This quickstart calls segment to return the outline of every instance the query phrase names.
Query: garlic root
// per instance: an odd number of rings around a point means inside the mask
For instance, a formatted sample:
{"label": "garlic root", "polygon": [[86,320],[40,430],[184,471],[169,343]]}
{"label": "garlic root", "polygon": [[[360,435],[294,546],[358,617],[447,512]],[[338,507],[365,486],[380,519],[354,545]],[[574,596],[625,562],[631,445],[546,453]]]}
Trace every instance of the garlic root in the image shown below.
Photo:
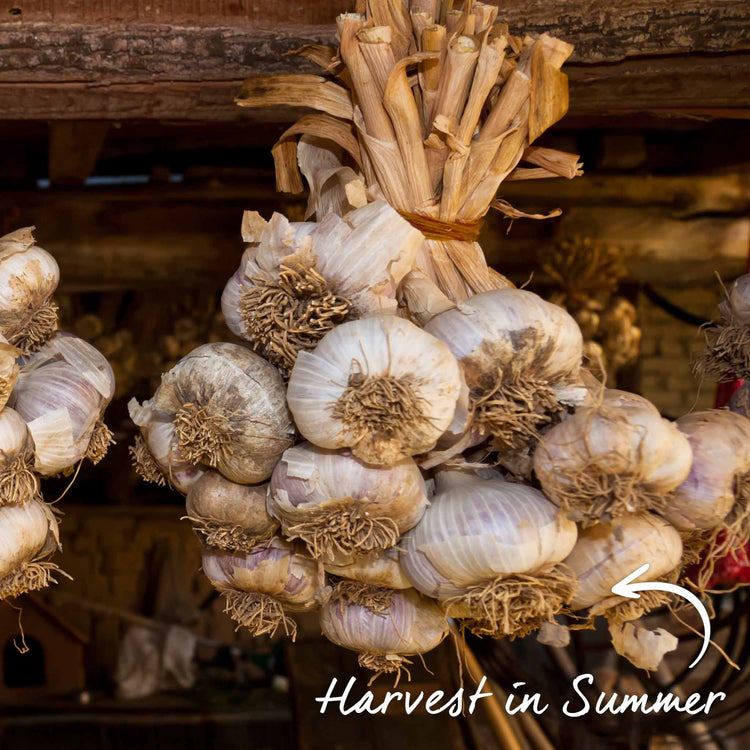
{"label": "garlic root", "polygon": [[262,593],[250,593],[228,588],[221,592],[226,602],[224,612],[230,616],[241,627],[246,627],[254,637],[267,634],[272,638],[276,633],[280,625],[284,628],[285,635],[290,636],[293,641],[296,639],[297,629],[296,623],[286,615],[282,603],[273,597]]}

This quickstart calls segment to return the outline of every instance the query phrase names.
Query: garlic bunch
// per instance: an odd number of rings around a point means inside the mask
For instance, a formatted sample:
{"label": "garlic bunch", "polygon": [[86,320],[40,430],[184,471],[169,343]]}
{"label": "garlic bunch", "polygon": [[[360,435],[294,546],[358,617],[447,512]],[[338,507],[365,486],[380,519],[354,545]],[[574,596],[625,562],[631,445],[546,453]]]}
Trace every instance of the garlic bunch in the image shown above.
{"label": "garlic bunch", "polygon": [[327,594],[315,561],[292,544],[275,536],[266,544],[245,553],[234,553],[212,550],[204,551],[202,566],[204,572],[215,588],[225,596],[227,613],[239,624],[248,628],[253,635],[274,634],[280,625],[288,635],[296,636],[296,624],[284,613],[288,611],[301,612],[316,609]]}
{"label": "garlic bunch", "polygon": [[323,607],[321,614],[321,625],[323,633],[330,641],[346,648],[359,652],[359,665],[379,673],[399,673],[410,663],[408,656],[426,653],[439,645],[448,633],[449,629],[445,615],[437,604],[422,596],[412,589],[402,591],[391,591],[378,609],[349,601],[346,597],[334,594]]}
{"label": "garlic bunch", "polygon": [[248,552],[261,543],[269,540],[278,529],[279,523],[267,513],[266,506],[267,485],[247,486],[234,483],[214,471],[206,471],[189,489],[186,500],[187,517],[199,537],[207,546],[234,552]]}
{"label": "garlic bunch", "polygon": [[19,414],[9,407],[0,410],[0,505],[23,504],[36,497],[39,491],[39,482],[33,471],[34,463],[34,444],[26,424]]}
{"label": "garlic bunch", "polygon": [[540,440],[534,454],[534,469],[544,491],[552,501],[571,514],[572,518],[588,524],[643,510],[662,510],[667,503],[669,495],[688,475],[692,458],[689,442],[676,426],[663,418],[651,403],[637,395],[615,390],[603,390],[600,397],[579,408],[574,415],[548,430]]}
{"label": "garlic bunch", "polygon": [[83,458],[88,458],[95,464],[103,458],[112,439],[112,434],[101,420],[102,416],[114,393],[114,375],[106,359],[92,346],[76,336],[58,331],[41,349],[26,359],[22,366],[9,403],[27,423],[35,446],[35,470],[43,476],[53,475],[68,469]]}
{"label": "garlic bunch", "polygon": [[135,444],[129,449],[136,473],[146,481],[161,485],[169,484],[183,494],[187,494],[191,486],[201,478],[208,467],[188,462],[179,448],[171,415],[154,409],[152,399],[139,404],[134,397],[127,405],[131,419],[139,428],[141,434],[136,437]]}
{"label": "garlic bunch", "polygon": [[312,352],[300,352],[290,377],[287,400],[299,431],[310,442],[327,449],[350,448],[355,457],[376,465],[391,465],[407,457],[430,451],[452,422],[462,386],[462,376],[455,358],[444,344],[408,321],[394,316],[377,315],[339,325],[326,335]]}
{"label": "garlic bunch", "polygon": [[53,256],[35,244],[33,234],[34,226],[15,231],[0,238],[0,332],[10,344],[21,349],[26,353],[35,352],[57,329],[57,307],[51,298],[59,282],[59,268]]}
{"label": "garlic bunch", "polygon": [[19,371],[19,367],[16,360],[22,355],[22,351],[16,347],[9,344],[3,335],[0,333],[0,410],[5,406],[10,396],[18,376]]}
{"label": "garlic bunch", "polygon": [[736,279],[726,292],[725,297],[719,305],[720,320],[715,326],[705,328],[706,349],[694,363],[694,369],[698,375],[711,377],[721,382],[750,378],[750,274],[746,274]]}
{"label": "garlic bunch", "polygon": [[639,599],[626,599],[612,594],[611,588],[646,562],[650,564],[648,580],[653,581],[677,571],[680,565],[683,549],[679,532],[665,520],[649,512],[623,516],[611,524],[598,524],[580,532],[577,542],[565,561],[578,580],[578,585],[571,602],[571,609],[578,610],[588,608],[590,617],[602,614],[615,623],[634,620],[668,600],[669,595],[662,591],[641,591]]}
{"label": "garlic bunch", "polygon": [[205,464],[216,469],[229,480],[242,484],[251,484],[267,480],[281,454],[291,445],[294,429],[285,402],[285,390],[281,375],[273,366],[243,346],[226,343],[211,343],[199,347],[162,376],[162,381],[152,400],[153,408],[171,416],[177,446],[186,461],[193,464]]}
{"label": "garlic bunch", "polygon": [[531,487],[497,478],[484,479],[465,471],[442,471],[436,475],[436,494],[419,524],[404,536],[400,544],[402,569],[416,589],[442,602],[449,616],[466,620],[468,628],[480,635],[520,637],[537,629],[542,622],[550,619],[569,602],[575,587],[575,580],[560,562],[569,554],[576,541],[577,530],[542,493]]}
{"label": "garlic bunch", "polygon": [[424,237],[384,201],[375,201],[348,213],[342,218],[331,212],[319,222],[291,223],[277,212],[267,224],[257,214],[243,224],[244,239],[258,243],[245,252],[239,269],[227,284],[222,299],[222,308],[228,325],[235,334],[252,342],[258,351],[284,372],[290,371],[300,350],[310,350],[329,331],[342,321],[372,313],[396,313],[396,287],[412,265]]}
{"label": "garlic bunch", "polygon": [[331,560],[336,553],[346,555],[393,547],[403,533],[417,524],[428,504],[425,484],[419,469],[412,459],[404,458],[388,467],[367,465],[347,452],[333,452],[305,443],[286,450],[270,479],[269,513],[280,520],[285,537],[292,539],[298,538],[304,541],[313,557]]}
{"label": "garlic bunch", "polygon": [[54,582],[52,576],[57,566],[45,559],[59,548],[58,524],[50,507],[38,500],[33,499],[21,505],[8,505],[0,507],[0,601],[43,588]]}
{"label": "garlic bunch", "polygon": [[583,396],[584,388],[577,386],[583,350],[581,331],[573,318],[561,307],[545,301],[533,293],[518,289],[506,289],[483,292],[455,306],[415,273],[406,280],[403,295],[413,314],[423,323],[425,330],[446,343],[461,365],[471,396],[475,425],[483,427],[493,438],[494,447],[503,454],[524,449],[538,434],[538,430],[563,411],[565,403],[574,403]]}

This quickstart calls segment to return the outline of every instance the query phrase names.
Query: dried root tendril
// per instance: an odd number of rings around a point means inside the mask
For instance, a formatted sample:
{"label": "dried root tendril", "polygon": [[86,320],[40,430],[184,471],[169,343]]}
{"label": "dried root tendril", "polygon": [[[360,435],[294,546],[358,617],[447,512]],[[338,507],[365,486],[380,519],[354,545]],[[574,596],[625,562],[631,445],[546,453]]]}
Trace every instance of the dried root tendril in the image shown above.
{"label": "dried root tendril", "polygon": [[693,363],[694,373],[699,377],[710,377],[720,382],[724,382],[750,378],[750,327],[738,322],[724,320],[719,325],[705,329],[706,348]]}
{"label": "dried root tendril", "polygon": [[635,474],[613,474],[605,456],[598,456],[573,472],[567,471],[563,468],[558,470],[565,480],[564,486],[556,486],[553,493],[553,499],[563,510],[568,511],[568,519],[582,523],[583,529],[598,523],[608,523],[622,515],[649,510],[658,513],[665,509],[671,496],[667,493],[657,493],[649,490],[644,485],[641,477]]}
{"label": "dried root tendril", "polygon": [[559,403],[551,386],[546,382],[528,378],[523,379],[513,378],[504,382],[501,374],[494,387],[480,396],[472,397],[476,422],[486,426],[493,438],[493,447],[500,452],[518,451],[539,437],[540,428],[555,421],[563,409]]}
{"label": "dried root tendril", "polygon": [[295,363],[299,350],[312,350],[323,336],[350,316],[352,306],[349,300],[330,291],[326,280],[308,263],[288,259],[281,265],[279,279],[273,282],[258,278],[253,279],[254,286],[244,292],[240,300],[239,311],[244,324],[246,335],[260,347],[265,357],[287,375]]}
{"label": "dried root tendril", "polygon": [[461,613],[463,627],[478,635],[486,635],[497,638],[508,637],[512,640],[536,632],[543,622],[550,620],[570,603],[576,588],[576,579],[572,571],[563,564],[547,565],[533,574],[518,574],[498,578],[486,584],[480,584],[472,587],[465,593],[445,600],[446,613],[451,616],[451,610],[464,613],[468,609],[472,617],[465,618]]}
{"label": "dried root tendril", "polygon": [[168,483],[156,462],[149,451],[142,437],[137,435],[133,445],[129,447],[129,451],[134,469],[138,475],[145,481],[154,483],[160,486],[166,486]]}
{"label": "dried root tendril", "polygon": [[403,456],[403,449],[412,443],[415,435],[431,425],[429,419],[425,414],[427,410],[423,399],[416,395],[411,384],[405,380],[388,375],[370,376],[356,371],[350,376],[347,387],[333,408],[333,418],[340,419],[347,428],[353,432],[356,445],[353,449],[355,455],[365,461],[380,465],[393,463]]}
{"label": "dried root tendril", "polygon": [[[661,607],[670,605],[676,600],[676,595],[666,591],[641,591],[638,599],[633,599],[611,596],[590,608],[589,615],[592,620],[599,615],[604,615],[609,622],[618,625],[636,620],[652,611]],[[661,577],[657,580],[674,584],[679,578],[680,572],[678,568],[671,573]]]}
{"label": "dried root tendril", "polygon": [[347,555],[385,549],[395,546],[400,536],[398,527],[394,520],[385,516],[373,516],[360,504],[353,504],[344,509],[325,511],[315,515],[311,520],[289,526],[285,531],[289,538],[299,538],[306,544],[311,555],[317,559],[321,558],[330,559],[337,552]]}
{"label": "dried root tendril", "polygon": [[258,636],[266,634],[273,637],[281,625],[286,635],[295,641],[297,632],[297,624],[285,614],[282,603],[273,597],[260,593],[250,593],[232,589],[222,590],[226,602],[225,613],[238,623],[238,628],[246,626],[253,636]]}
{"label": "dried root tendril", "polygon": [[178,446],[186,461],[190,463],[205,463],[215,468],[221,460],[226,460],[232,455],[231,438],[234,431],[230,420],[226,415],[213,411],[209,407],[187,402],[177,413],[174,420],[175,434]]}
{"label": "dried root tendril", "polygon": [[186,516],[186,520],[190,521],[196,534],[207,546],[232,552],[249,552],[273,537],[273,529],[264,535],[258,536],[250,535],[243,527],[224,524],[220,522],[198,517]]}
{"label": "dried root tendril", "polygon": [[22,504],[38,495],[39,489],[39,481],[32,469],[32,465],[29,458],[19,455],[0,472],[0,506],[16,504]]}
{"label": "dried root tendril", "polygon": [[96,465],[106,456],[109,446],[115,444],[115,442],[112,431],[100,420],[94,428],[87,449],[86,456],[92,463]]}
{"label": "dried root tendril", "polygon": [[378,587],[362,582],[350,580],[341,580],[332,587],[331,600],[339,601],[342,612],[346,604],[362,606],[375,614],[385,615],[389,612],[395,592],[388,588]]}
{"label": "dried root tendril", "polygon": [[0,579],[0,600],[16,597],[29,592],[43,589],[58,581],[52,575],[56,573],[72,578],[58,568],[57,564],[48,561],[38,560],[21,564],[16,570]]}
{"label": "dried root tendril", "polygon": [[9,343],[23,350],[25,354],[30,354],[40,349],[58,328],[58,307],[55,302],[50,299],[41,305],[29,308],[28,313],[25,319],[16,330],[6,334]]}
{"label": "dried root tendril", "polygon": [[406,673],[407,677],[407,681],[411,681],[411,675],[406,665],[411,665],[412,661],[401,655],[395,654],[382,654],[367,652],[359,653],[358,659],[358,663],[360,667],[374,671],[375,673],[368,683],[368,687],[382,674],[396,674],[396,679],[394,685],[395,688],[400,681],[402,672]]}

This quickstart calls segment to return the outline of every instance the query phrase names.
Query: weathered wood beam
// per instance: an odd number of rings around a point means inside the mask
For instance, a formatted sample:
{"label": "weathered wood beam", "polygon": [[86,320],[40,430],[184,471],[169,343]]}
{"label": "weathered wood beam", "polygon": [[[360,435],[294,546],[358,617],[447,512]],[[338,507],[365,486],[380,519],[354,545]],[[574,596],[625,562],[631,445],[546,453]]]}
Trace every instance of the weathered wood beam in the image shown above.
{"label": "weathered wood beam", "polygon": [[82,185],[91,174],[101,151],[110,124],[105,121],[84,121],[67,120],[50,123],[48,179],[57,186],[71,186]]}

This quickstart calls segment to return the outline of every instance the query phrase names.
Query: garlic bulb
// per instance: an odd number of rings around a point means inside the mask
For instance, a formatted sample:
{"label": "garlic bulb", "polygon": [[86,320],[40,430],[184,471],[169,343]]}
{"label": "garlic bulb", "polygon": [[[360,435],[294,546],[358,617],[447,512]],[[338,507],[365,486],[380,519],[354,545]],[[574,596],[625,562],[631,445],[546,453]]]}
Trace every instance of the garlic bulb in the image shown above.
{"label": "garlic bulb", "polygon": [[357,555],[350,555],[336,554],[331,561],[325,561],[324,566],[327,573],[371,586],[389,589],[402,589],[411,588],[411,583],[406,576],[399,561],[399,553],[397,548],[393,547],[386,550],[370,552]]}
{"label": "garlic bulb", "polygon": [[59,282],[59,268],[53,256],[35,244],[33,234],[34,226],[15,231],[0,238],[0,331],[10,344],[28,353],[35,351],[56,331],[58,321],[57,307],[51,298]]}
{"label": "garlic bulb", "polygon": [[729,403],[729,409],[733,412],[742,415],[747,418],[750,418],[750,382],[746,381],[738,388],[732,396]]}
{"label": "garlic bulb", "polygon": [[0,334],[0,410],[6,405],[18,376],[19,371],[19,367],[16,361],[18,357],[22,355],[22,351],[16,347],[10,345],[2,334]]}
{"label": "garlic bulb", "polygon": [[33,472],[34,460],[34,444],[26,424],[19,414],[9,407],[0,410],[0,506],[12,504],[22,504],[35,497],[39,491],[39,481]]}
{"label": "garlic bulb", "polygon": [[711,377],[721,382],[750,378],[750,273],[737,278],[726,292],[724,300],[718,306],[721,319],[715,326],[705,328],[706,350],[695,360],[694,367],[697,375]]}
{"label": "garlic bulb", "polygon": [[187,517],[197,534],[207,546],[229,551],[248,552],[262,542],[269,540],[278,529],[279,523],[269,515],[266,509],[267,485],[247,486],[234,483],[214,471],[207,471],[189,489],[186,500]]}
{"label": "garlic bulb", "polygon": [[38,500],[33,499],[22,505],[8,505],[0,507],[0,600],[15,597],[27,592],[41,589],[56,581],[51,577],[58,566],[44,559],[59,548],[58,524],[50,507]]}
{"label": "garlic bulb", "polygon": [[650,564],[647,580],[654,581],[675,571],[680,564],[683,549],[679,532],[662,518],[649,512],[624,516],[611,524],[598,524],[580,532],[577,543],[565,561],[578,579],[578,586],[571,603],[572,610],[590,608],[590,615],[605,614],[614,622],[632,621],[666,601],[668,597],[663,591],[641,591],[639,599],[624,599],[611,593],[611,588],[646,562]]}
{"label": "garlic bulb", "polygon": [[102,422],[101,418],[114,393],[114,375],[108,362],[93,346],[71,334],[57,332],[43,347],[24,361],[9,403],[27,423],[35,445],[35,471],[44,476],[53,475],[68,469],[85,457],[96,464],[104,457],[113,435]]}
{"label": "garlic bulb", "polygon": [[437,492],[419,524],[404,536],[400,543],[402,568],[416,590],[441,600],[449,616],[468,620],[467,625],[474,633],[496,637],[525,635],[537,629],[542,622],[552,618],[570,599],[576,582],[560,564],[576,543],[576,525],[565,518],[543,494],[534,488],[496,478],[486,479],[461,471],[442,471],[436,477]]}
{"label": "garlic bulb", "polygon": [[211,550],[204,551],[202,566],[204,572],[214,586],[224,595],[226,602],[226,612],[239,624],[248,628],[253,635],[274,634],[281,624],[287,635],[296,636],[296,624],[285,614],[285,610],[301,612],[316,609],[328,593],[322,581],[317,563],[290,543],[278,537],[273,537],[269,542],[246,553],[233,553]]}
{"label": "garlic bulb", "polygon": [[329,331],[344,320],[372,313],[396,313],[396,287],[412,265],[424,237],[384,201],[375,201],[350,212],[342,218],[331,212],[318,223],[292,223],[276,212],[268,224],[256,217],[256,232],[264,224],[257,237],[244,235],[258,241],[244,255],[239,269],[227,284],[222,299],[222,309],[228,325],[235,334],[254,343],[258,351],[284,372],[290,371],[300,350],[310,350]]}
{"label": "garlic bulb", "polygon": [[337,553],[346,555],[393,547],[403,533],[416,525],[428,504],[425,484],[419,469],[412,459],[406,457],[388,468],[364,464],[350,454],[325,450],[308,443],[287,449],[272,474],[269,496],[269,512],[281,522],[283,533],[288,539],[298,538],[304,541],[313,557],[329,560]]}
{"label": "garlic bulb", "polygon": [[551,428],[540,440],[534,455],[534,469],[544,491],[552,501],[586,524],[601,521],[606,522],[623,514],[646,510],[662,510],[667,503],[669,495],[688,475],[692,458],[689,442],[676,426],[663,418],[651,403],[637,395],[615,390],[604,390],[594,403],[579,408],[574,415]]}
{"label": "garlic bulb", "polygon": [[325,449],[350,448],[355,457],[376,465],[391,465],[404,458],[431,450],[452,422],[462,385],[458,363],[445,345],[410,322],[398,317],[379,315],[345,323],[332,330],[319,343],[313,352],[300,352],[289,380],[287,400],[299,430],[306,439]]}
{"label": "garlic bulb", "polygon": [[440,644],[448,633],[449,629],[445,615],[437,604],[422,596],[412,589],[389,592],[387,601],[378,609],[351,602],[344,597],[334,595],[323,607],[321,614],[321,626],[324,635],[335,644],[359,652],[359,665],[379,673],[400,673],[410,662],[408,656],[426,653]]}
{"label": "garlic bulb", "polygon": [[583,351],[582,334],[573,318],[561,307],[543,300],[533,293],[518,289],[503,289],[483,293],[434,314],[442,306],[436,303],[424,303],[430,311],[422,316],[425,330],[447,344],[460,363],[471,395],[475,424],[483,426],[493,437],[494,446],[502,453],[523,449],[553,417],[564,410],[562,403],[573,402],[583,394],[583,388],[576,388]]}
{"label": "garlic bulb", "polygon": [[194,464],[202,463],[215,468],[229,480],[242,484],[252,484],[267,480],[283,451],[291,445],[294,429],[285,402],[285,391],[281,376],[275,368],[260,357],[242,346],[226,343],[211,343],[198,347],[162,376],[162,381],[152,400],[154,409],[171,415],[177,444],[185,460]]}

